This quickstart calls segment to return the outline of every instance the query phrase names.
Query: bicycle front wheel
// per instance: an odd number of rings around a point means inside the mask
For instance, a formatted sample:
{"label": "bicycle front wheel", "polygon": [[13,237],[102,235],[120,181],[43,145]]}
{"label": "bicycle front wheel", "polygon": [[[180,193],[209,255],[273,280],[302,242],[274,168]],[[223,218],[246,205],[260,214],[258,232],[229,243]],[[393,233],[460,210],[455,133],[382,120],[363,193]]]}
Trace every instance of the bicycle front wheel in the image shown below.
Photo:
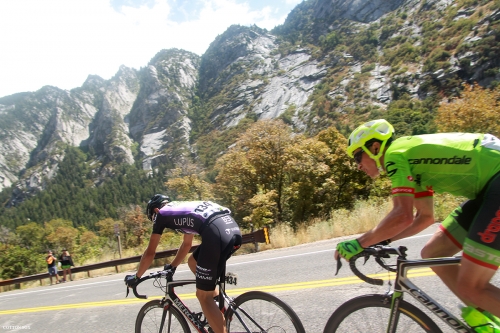
{"label": "bicycle front wheel", "polygon": [[[169,306],[165,311],[165,317],[164,314],[164,307],[160,300],[153,300],[146,303],[139,312],[136,320],[135,333],[191,333],[189,326],[183,316],[173,306]],[[160,332],[160,327],[163,320],[163,327]]]}
{"label": "bicycle front wheel", "polygon": [[304,328],[299,318],[293,309],[288,305],[273,295],[263,292],[255,291],[251,291],[238,296],[234,301],[236,308],[236,314],[229,308],[226,313],[226,318],[227,332],[247,332],[243,323],[248,327],[250,332],[283,333],[289,333],[294,332],[301,333],[305,333]]}
{"label": "bicycle front wheel", "polygon": [[[330,317],[324,329],[324,333],[332,333],[336,332],[340,333],[369,332],[387,332],[390,313],[391,297],[386,295],[375,294],[373,295],[366,295],[354,298],[341,305]],[[399,307],[395,332],[407,333],[424,332],[440,333],[442,332],[434,322],[424,313],[416,307],[405,301],[401,301]]]}

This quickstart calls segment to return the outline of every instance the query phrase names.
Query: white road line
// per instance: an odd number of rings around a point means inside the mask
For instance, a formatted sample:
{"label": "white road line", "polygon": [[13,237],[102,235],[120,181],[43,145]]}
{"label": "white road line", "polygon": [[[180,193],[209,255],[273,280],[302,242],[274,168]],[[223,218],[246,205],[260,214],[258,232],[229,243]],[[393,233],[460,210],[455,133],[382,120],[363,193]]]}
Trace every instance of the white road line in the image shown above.
{"label": "white road line", "polygon": [[[251,263],[267,261],[294,257],[301,256],[314,254],[328,252],[332,252],[336,249],[334,248],[331,249],[323,250],[313,252],[309,252],[291,255],[272,258],[255,260],[239,263],[228,263],[227,266],[233,266]],[[408,237],[403,240],[406,240],[432,236],[432,234],[427,234],[425,235],[420,235]]]}

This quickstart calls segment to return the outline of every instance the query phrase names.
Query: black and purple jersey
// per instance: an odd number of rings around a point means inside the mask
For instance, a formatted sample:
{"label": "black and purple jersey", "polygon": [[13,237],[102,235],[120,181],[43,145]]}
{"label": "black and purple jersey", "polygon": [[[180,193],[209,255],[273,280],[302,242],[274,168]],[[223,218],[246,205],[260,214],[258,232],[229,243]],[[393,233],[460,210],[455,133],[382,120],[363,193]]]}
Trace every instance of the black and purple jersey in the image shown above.
{"label": "black and purple jersey", "polygon": [[200,234],[202,230],[210,220],[221,214],[228,214],[232,213],[229,209],[211,201],[173,201],[162,207],[156,216],[153,222],[153,234],[162,234],[165,228],[173,229],[182,233],[196,234]]}

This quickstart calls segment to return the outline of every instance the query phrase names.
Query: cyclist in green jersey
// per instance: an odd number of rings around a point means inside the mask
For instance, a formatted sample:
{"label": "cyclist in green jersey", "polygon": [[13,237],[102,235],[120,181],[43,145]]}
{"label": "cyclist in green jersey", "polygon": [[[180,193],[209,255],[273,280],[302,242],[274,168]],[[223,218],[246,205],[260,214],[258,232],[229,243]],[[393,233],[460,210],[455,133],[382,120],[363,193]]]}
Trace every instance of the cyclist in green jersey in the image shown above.
{"label": "cyclist in green jersey", "polygon": [[433,193],[447,192],[457,196],[463,196],[469,199],[448,216],[422,250],[421,254],[423,258],[452,256],[463,250],[461,265],[434,268],[435,272],[454,293],[470,307],[476,307],[497,324],[500,333],[500,322],[495,316],[500,316],[500,289],[489,283],[500,264],[500,140],[493,135],[474,133],[443,133],[403,137],[393,140],[394,128],[386,120],[380,119],[365,123],[352,132],[348,141],[347,154],[354,158],[359,168],[373,179],[386,172],[392,183],[393,208],[377,226],[356,239],[338,243],[335,258],[339,255],[348,260],[368,246],[411,236],[423,230],[435,222],[433,210]]}

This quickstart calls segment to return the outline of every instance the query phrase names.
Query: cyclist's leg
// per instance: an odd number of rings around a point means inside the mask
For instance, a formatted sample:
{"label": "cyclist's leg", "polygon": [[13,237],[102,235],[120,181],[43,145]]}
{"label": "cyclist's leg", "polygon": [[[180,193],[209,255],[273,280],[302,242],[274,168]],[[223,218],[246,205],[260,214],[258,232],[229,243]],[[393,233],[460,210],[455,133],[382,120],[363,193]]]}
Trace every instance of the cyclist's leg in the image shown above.
{"label": "cyclist's leg", "polygon": [[218,225],[221,218],[217,218],[206,226],[201,235],[202,240],[196,259],[197,263],[196,268],[196,295],[200,303],[202,310],[212,329],[216,333],[226,333],[226,329],[224,321],[224,317],[214,301],[215,290],[218,273],[219,262],[223,251],[226,247],[230,239],[231,232],[227,233]]}
{"label": "cyclist's leg", "polygon": [[[202,310],[210,325],[214,332],[225,332],[224,318],[222,314],[219,310],[214,301],[214,297],[218,294],[215,289],[215,284],[212,290],[211,284],[205,288],[202,286],[198,286],[198,281],[197,283],[196,296],[200,303]],[[206,277],[205,275],[201,275],[197,274],[197,265],[198,257],[201,251],[203,251],[201,244],[193,253],[188,260],[188,265],[193,272],[197,277],[197,282],[200,276]],[[203,290],[199,288],[208,289],[210,290]],[[202,260],[202,265],[204,265],[203,262],[203,257]]]}
{"label": "cyclist's leg", "polygon": [[[475,200],[468,200],[454,210],[442,223],[439,228],[423,248],[421,252],[422,258],[432,258],[453,256],[461,250],[471,224],[480,207],[480,199]],[[453,265],[449,266],[444,266],[432,267],[433,270],[453,293],[459,297],[457,285],[457,278],[459,270],[459,265]],[[461,298],[462,302],[467,303],[465,299]]]}
{"label": "cyclist's leg", "polygon": [[197,260],[199,252],[200,247],[198,247],[191,255],[188,259],[188,266],[193,273],[194,274],[196,275],[196,270]]}
{"label": "cyclist's leg", "polygon": [[197,288],[196,295],[200,303],[203,313],[207,319],[210,326],[215,333],[227,333],[224,321],[224,317],[222,313],[219,309],[214,301],[213,296],[213,290],[208,290],[208,291]]}
{"label": "cyclist's leg", "polygon": [[471,260],[467,257],[464,257],[461,262],[458,278],[459,295],[468,300],[471,304],[489,312],[498,317],[500,317],[500,289],[489,282],[496,272],[496,270],[486,267]]}
{"label": "cyclist's leg", "polygon": [[[220,239],[221,249],[219,260],[217,266],[217,272],[216,277],[222,279],[226,278],[222,275],[225,273],[225,269],[227,260],[231,257],[233,253],[241,247],[242,243],[242,239],[241,232],[238,226],[234,220],[230,215],[225,215],[213,221],[213,227],[218,229],[221,236]],[[218,290],[215,290],[214,298],[219,295]]]}
{"label": "cyclist's leg", "polygon": [[500,174],[497,174],[489,183],[486,188],[480,208],[474,219],[464,244],[463,257],[458,278],[459,294],[469,300],[474,305],[486,310],[500,317],[500,289],[488,283],[500,265]]}
{"label": "cyclist's leg", "polygon": [[[461,250],[446,234],[442,229],[438,229],[424,247],[421,252],[421,255],[423,259],[429,258],[446,257],[453,256]],[[459,265],[451,265],[449,266],[442,266],[432,267],[432,269],[452,292],[457,295],[458,294],[457,285],[457,278],[459,269]],[[460,300],[465,303],[464,299]]]}

